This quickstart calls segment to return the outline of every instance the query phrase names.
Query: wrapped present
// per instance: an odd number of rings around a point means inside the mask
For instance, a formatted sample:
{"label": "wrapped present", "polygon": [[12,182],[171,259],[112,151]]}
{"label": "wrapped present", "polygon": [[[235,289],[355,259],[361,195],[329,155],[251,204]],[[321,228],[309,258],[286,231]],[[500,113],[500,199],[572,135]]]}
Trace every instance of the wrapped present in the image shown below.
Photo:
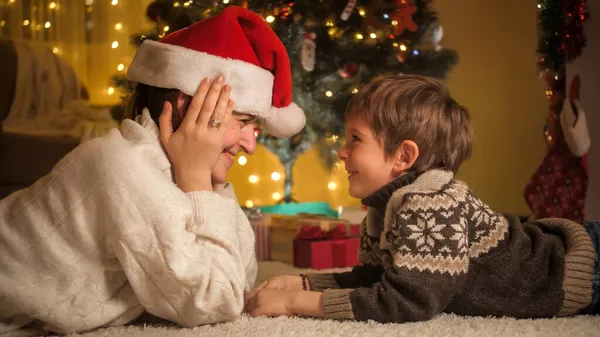
{"label": "wrapped present", "polygon": [[290,228],[275,226],[271,226],[271,259],[274,261],[279,261],[291,264],[293,263],[293,255],[294,257],[293,244],[294,240],[298,232],[297,228]]}
{"label": "wrapped present", "polygon": [[270,216],[262,214],[259,209],[251,209],[246,213],[248,218],[251,225],[255,234],[255,247],[256,257],[258,261],[271,261],[271,229],[269,221],[270,220]]}
{"label": "wrapped present", "polygon": [[354,237],[343,240],[337,240],[332,242],[332,257],[333,267],[339,268],[350,267],[360,264],[358,257],[358,253],[360,246],[360,238]]}
{"label": "wrapped present", "polygon": [[297,234],[293,244],[294,266],[299,268],[326,269],[337,267],[348,267],[358,264],[358,250],[360,243],[358,238],[348,238],[348,233],[344,224],[339,224],[330,231],[324,231],[320,227],[312,226],[303,226]]}

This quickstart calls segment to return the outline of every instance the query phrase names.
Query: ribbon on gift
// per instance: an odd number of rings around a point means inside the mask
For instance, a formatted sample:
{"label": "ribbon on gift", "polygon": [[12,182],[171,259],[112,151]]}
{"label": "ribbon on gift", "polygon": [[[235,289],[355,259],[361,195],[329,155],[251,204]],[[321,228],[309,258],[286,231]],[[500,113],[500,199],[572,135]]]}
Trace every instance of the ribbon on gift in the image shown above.
{"label": "ribbon on gift", "polygon": [[339,224],[332,229],[328,231],[323,230],[319,227],[306,225],[301,227],[299,231],[296,236],[297,240],[337,240],[349,238],[345,224]]}

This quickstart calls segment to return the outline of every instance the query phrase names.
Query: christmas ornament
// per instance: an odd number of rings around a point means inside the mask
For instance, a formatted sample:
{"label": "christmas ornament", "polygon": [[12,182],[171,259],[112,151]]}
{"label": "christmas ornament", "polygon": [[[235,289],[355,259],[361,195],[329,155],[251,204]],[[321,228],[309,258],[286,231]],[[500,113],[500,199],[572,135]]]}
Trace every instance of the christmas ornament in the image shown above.
{"label": "christmas ornament", "polygon": [[338,73],[342,78],[347,79],[354,76],[358,73],[359,67],[356,63],[346,63],[348,64],[344,64],[344,66],[338,70]]}
{"label": "christmas ornament", "polygon": [[436,51],[442,50],[440,49],[443,47],[441,47],[440,43],[443,37],[443,29],[441,25],[434,29],[432,35],[432,39],[433,45]]}
{"label": "christmas ornament", "polygon": [[394,27],[394,35],[400,35],[405,29],[413,32],[417,31],[418,28],[416,24],[412,19],[412,15],[416,12],[417,8],[416,6],[407,4],[406,0],[399,0],[395,3],[397,7],[394,12],[390,17],[393,20],[397,23]]}
{"label": "christmas ornament", "polygon": [[349,0],[343,11],[340,16],[343,21],[347,21],[355,7],[357,3],[357,0]]}
{"label": "christmas ornament", "polygon": [[165,12],[165,5],[161,3],[157,3],[156,1],[149,4],[146,10],[146,16],[151,20],[155,22],[157,22],[160,20],[162,16]]}
{"label": "christmas ornament", "polygon": [[574,78],[570,87],[570,94],[568,100],[565,100],[562,111],[560,116],[560,120],[564,138],[569,150],[577,157],[582,157],[588,152],[591,142],[587,126],[586,116],[579,100],[579,90],[580,78],[578,74]]}
{"label": "christmas ornament", "polygon": [[316,34],[313,32],[308,32],[304,34],[304,39],[302,44],[301,55],[301,63],[304,70],[311,72],[315,69],[315,64],[316,42],[315,44]]}

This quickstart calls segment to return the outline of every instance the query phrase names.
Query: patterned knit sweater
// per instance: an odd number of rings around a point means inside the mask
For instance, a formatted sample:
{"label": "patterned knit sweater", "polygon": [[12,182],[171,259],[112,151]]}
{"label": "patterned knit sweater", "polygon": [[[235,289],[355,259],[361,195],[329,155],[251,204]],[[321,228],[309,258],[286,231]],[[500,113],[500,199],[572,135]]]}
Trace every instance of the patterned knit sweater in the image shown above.
{"label": "patterned knit sweater", "polygon": [[562,219],[549,219],[523,224],[515,217],[501,215],[493,211],[472,193],[464,183],[454,180],[451,171],[431,170],[418,176],[406,175],[394,181],[363,201],[370,208],[363,225],[359,257],[363,264],[346,273],[308,275],[312,291],[323,291],[325,318],[335,319],[372,320],[380,322],[401,322],[426,320],[441,312],[450,312],[462,315],[527,317],[531,318],[576,314],[591,302],[593,273],[596,253],[589,237],[581,224]]}

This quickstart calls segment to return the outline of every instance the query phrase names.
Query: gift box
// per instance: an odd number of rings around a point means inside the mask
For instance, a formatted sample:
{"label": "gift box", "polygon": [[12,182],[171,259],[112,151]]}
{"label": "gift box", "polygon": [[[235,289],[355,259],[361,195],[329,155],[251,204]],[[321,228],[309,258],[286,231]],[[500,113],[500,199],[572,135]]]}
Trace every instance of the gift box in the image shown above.
{"label": "gift box", "polygon": [[301,268],[308,268],[317,270],[338,267],[349,267],[358,264],[358,251],[360,243],[359,238],[348,238],[348,233],[344,224],[340,224],[329,231],[324,231],[320,227],[312,226],[303,226],[297,234],[293,244],[293,248],[294,266]]}
{"label": "gift box", "polygon": [[253,223],[251,221],[251,225],[254,231],[255,235],[255,243],[256,259],[259,261],[271,261],[271,227],[266,225]]}
{"label": "gift box", "polygon": [[247,215],[252,228],[255,234],[255,247],[256,259],[259,261],[271,261],[271,238],[270,215],[265,215],[261,213],[259,209],[252,209],[247,211]]}
{"label": "gift box", "polygon": [[271,226],[271,238],[270,236],[271,244],[271,259],[274,261],[280,261],[286,263],[292,264],[294,260],[294,248],[293,243],[295,239],[298,232],[297,228],[289,228],[283,227]]}

